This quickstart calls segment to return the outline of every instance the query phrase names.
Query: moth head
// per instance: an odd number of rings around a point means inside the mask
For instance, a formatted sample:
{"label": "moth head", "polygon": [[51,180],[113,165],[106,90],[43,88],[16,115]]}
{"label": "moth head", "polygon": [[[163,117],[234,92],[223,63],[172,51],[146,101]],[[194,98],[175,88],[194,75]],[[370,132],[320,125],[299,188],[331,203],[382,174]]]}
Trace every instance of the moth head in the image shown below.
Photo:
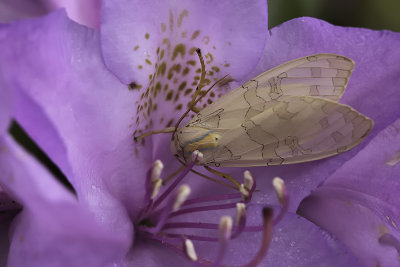
{"label": "moth head", "polygon": [[190,162],[192,153],[197,150],[203,153],[203,161],[199,163],[206,162],[210,158],[217,147],[221,138],[221,135],[213,130],[205,128],[199,127],[183,127],[176,130],[175,137],[171,144],[171,149],[174,154],[175,155],[181,158],[186,162]]}

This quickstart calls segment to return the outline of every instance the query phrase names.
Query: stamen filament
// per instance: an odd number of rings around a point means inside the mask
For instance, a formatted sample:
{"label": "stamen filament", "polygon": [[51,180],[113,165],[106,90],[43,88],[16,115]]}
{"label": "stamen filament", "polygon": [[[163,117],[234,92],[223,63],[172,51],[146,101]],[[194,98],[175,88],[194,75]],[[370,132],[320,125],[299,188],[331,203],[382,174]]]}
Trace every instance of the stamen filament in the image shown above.
{"label": "stamen filament", "polygon": [[[183,171],[175,180],[163,193],[155,202],[154,204],[154,208],[157,208],[162,202],[183,179],[190,171],[195,165],[197,160],[197,157],[195,157],[195,159],[191,161]],[[199,155],[202,153],[198,152],[198,153],[201,153],[195,155]],[[194,152],[193,153],[194,156],[196,151]]]}
{"label": "stamen filament", "polygon": [[263,221],[264,219],[263,228],[263,232],[262,243],[260,248],[256,256],[247,264],[242,267],[253,267],[258,265],[263,259],[267,253],[272,238],[273,220],[273,209],[266,206],[263,210]]}
{"label": "stamen filament", "polygon": [[235,207],[236,205],[236,203],[230,203],[226,204],[222,204],[216,205],[204,206],[189,208],[179,210],[170,214],[169,218],[173,217],[189,213],[205,211],[213,210],[230,209]]}
{"label": "stamen filament", "polygon": [[203,197],[197,198],[189,199],[182,205],[184,206],[201,203],[208,202],[218,201],[225,200],[235,199],[239,199],[241,198],[241,194],[239,193],[231,193],[233,194],[228,194],[212,196]]}

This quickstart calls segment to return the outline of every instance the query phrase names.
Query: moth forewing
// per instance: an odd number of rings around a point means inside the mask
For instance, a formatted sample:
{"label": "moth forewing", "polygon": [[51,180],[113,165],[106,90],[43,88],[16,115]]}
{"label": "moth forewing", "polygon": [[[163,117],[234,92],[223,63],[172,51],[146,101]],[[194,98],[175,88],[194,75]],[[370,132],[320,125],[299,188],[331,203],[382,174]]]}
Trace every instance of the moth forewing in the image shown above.
{"label": "moth forewing", "polygon": [[287,62],[260,75],[222,97],[202,110],[187,124],[177,131],[174,143],[174,152],[186,160],[191,152],[195,150],[201,151],[204,156],[203,161],[199,164],[221,166],[257,166],[298,163],[315,160],[331,156],[348,150],[359,144],[370,131],[373,125],[371,120],[348,106],[337,103],[344,91],[351,73],[354,67],[354,62],[346,57],[330,54],[317,54]]}

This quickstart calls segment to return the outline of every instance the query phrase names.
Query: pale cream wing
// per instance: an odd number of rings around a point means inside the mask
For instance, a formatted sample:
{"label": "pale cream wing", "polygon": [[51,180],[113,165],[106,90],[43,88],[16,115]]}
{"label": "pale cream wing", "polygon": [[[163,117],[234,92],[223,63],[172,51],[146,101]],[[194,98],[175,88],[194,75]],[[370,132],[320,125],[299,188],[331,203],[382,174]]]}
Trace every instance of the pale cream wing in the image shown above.
{"label": "pale cream wing", "polygon": [[314,97],[307,97],[285,96],[279,101],[275,101],[275,105],[249,119],[243,120],[234,128],[216,128],[217,131],[223,132],[222,138],[217,149],[213,151],[213,158],[205,165],[228,166],[257,166],[287,164],[311,161],[331,156],[348,150],[359,144],[368,134],[373,126],[373,121],[350,107],[330,100]]}
{"label": "pale cream wing", "polygon": [[230,92],[205,108],[192,119],[189,123],[190,126],[199,126],[211,128],[220,127],[226,128],[235,127],[237,123],[250,118],[272,107],[285,96],[315,96],[338,101],[344,91],[354,66],[354,62],[352,60],[342,56],[331,54],[318,54],[301,58],[285,63],[262,74],[247,82],[243,85]]}

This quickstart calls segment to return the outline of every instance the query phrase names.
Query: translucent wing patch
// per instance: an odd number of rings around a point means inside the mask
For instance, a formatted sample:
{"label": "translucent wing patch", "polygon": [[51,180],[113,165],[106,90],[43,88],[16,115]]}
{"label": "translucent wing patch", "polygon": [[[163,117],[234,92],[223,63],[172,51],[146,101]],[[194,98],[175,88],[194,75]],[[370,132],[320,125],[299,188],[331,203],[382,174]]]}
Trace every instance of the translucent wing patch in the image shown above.
{"label": "translucent wing patch", "polygon": [[211,112],[222,108],[226,111],[250,105],[254,109],[266,102],[277,100],[284,96],[314,96],[329,99],[334,101],[338,101],[344,92],[354,67],[354,63],[351,59],[341,56],[333,54],[317,54],[311,56],[300,58],[286,63],[267,71],[242,85],[216,101],[202,110],[199,115],[200,117]]}
{"label": "translucent wing patch", "polygon": [[[364,137],[368,135],[373,125],[372,121],[348,106],[321,98],[288,96],[282,101],[277,101],[276,105],[251,118],[243,121],[234,128],[219,128],[213,129],[222,136],[217,149],[210,151],[204,159],[203,164],[221,166],[255,166],[289,164],[316,160],[347,151],[360,143]],[[220,124],[225,120],[225,116],[230,117],[230,114],[219,115]]]}

